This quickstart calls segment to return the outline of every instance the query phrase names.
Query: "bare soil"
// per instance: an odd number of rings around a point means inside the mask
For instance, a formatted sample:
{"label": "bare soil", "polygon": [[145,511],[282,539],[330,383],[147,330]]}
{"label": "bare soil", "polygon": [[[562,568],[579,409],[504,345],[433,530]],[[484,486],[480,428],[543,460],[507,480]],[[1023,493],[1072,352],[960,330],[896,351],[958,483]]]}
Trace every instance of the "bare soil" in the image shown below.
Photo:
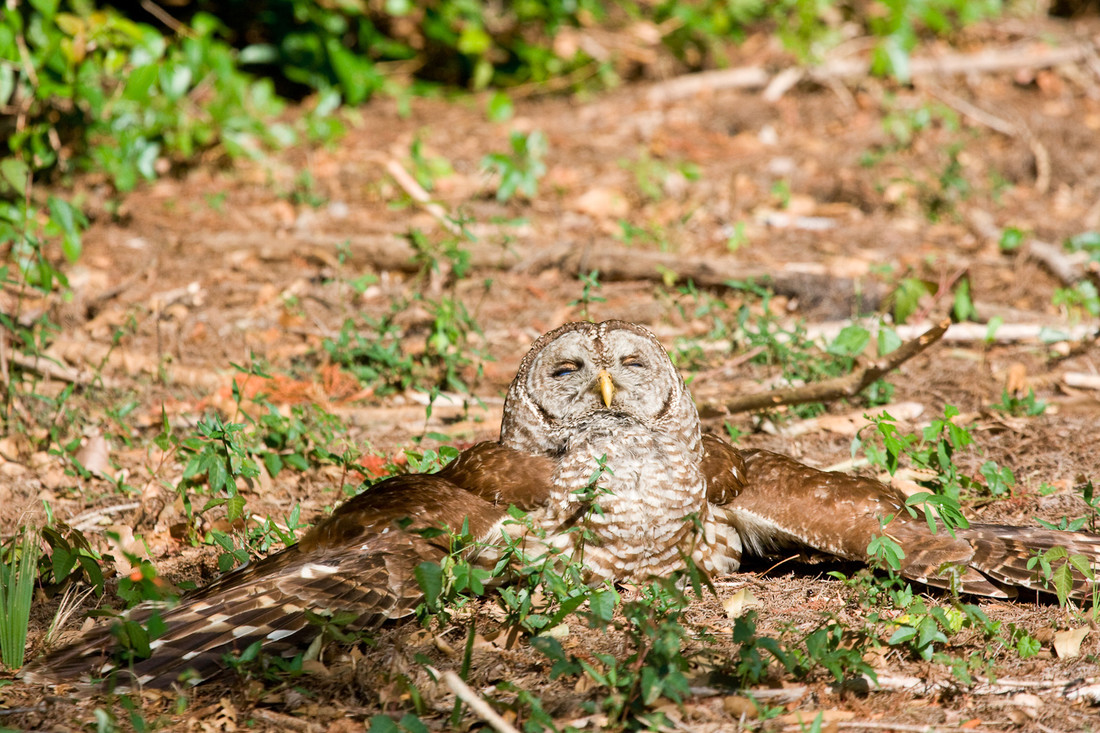
{"label": "bare soil", "polygon": [[[405,115],[394,101],[380,100],[348,113],[348,135],[328,146],[299,146],[258,163],[213,159],[128,195],[110,216],[102,183],[85,179],[78,186],[95,218],[81,261],[69,269],[72,301],[23,303],[26,314],[46,307],[62,326],[52,348],[79,382],[66,410],[39,424],[58,424],[63,441],[108,439],[109,470],[136,491],[123,495],[110,480],[76,476],[68,452],[40,450],[42,435],[10,435],[0,440],[0,529],[43,520],[43,500],[64,520],[100,510],[86,533],[107,548],[101,532],[119,524],[142,536],[159,571],[175,582],[213,578],[215,550],[180,543],[169,529],[183,517],[174,490],[184,466],[152,445],[164,415],[184,435],[208,409],[239,420],[230,387],[237,365],[260,364],[283,379],[269,398],[283,408],[314,401],[348,426],[329,448],[395,457],[427,432],[442,433],[458,446],[496,437],[504,391],[522,355],[541,332],[583,316],[582,285],[575,272],[591,261],[621,261],[625,276],[605,267],[589,315],[645,323],[680,357],[710,431],[736,426],[741,445],[781,451],[820,468],[850,460],[851,431],[821,426],[795,436],[782,434],[796,419],[724,413],[728,397],[774,386],[781,366],[746,363],[743,345],[715,337],[715,316],[734,327],[738,307],[761,308],[742,291],[715,285],[687,295],[674,271],[702,262],[735,274],[768,272],[792,284],[768,306],[780,321],[820,326],[890,306],[886,294],[903,277],[921,277],[945,288],[916,315],[931,323],[951,308],[950,286],[967,277],[979,320],[1067,328],[1090,324],[1086,316],[1051,302],[1062,282],[1028,247],[1003,253],[990,229],[1014,227],[1051,244],[1100,225],[1100,82],[1094,58],[1085,64],[931,78],[908,88],[874,79],[822,85],[802,82],[771,103],[756,90],[721,90],[657,102],[648,83],[593,96],[520,99],[510,122],[487,123],[482,99],[412,99]],[[1100,374],[1096,338],[1043,343],[1034,338],[1015,342],[943,341],[893,374],[894,402],[916,402],[924,411],[905,426],[913,430],[954,404],[973,425],[982,450],[957,457],[970,476],[989,458],[1013,469],[1017,483],[1009,498],[974,501],[967,509],[972,520],[1023,524],[1085,514],[1079,486],[1100,479],[1100,392],[1066,384],[1067,373]],[[1100,710],[1055,684],[1099,677],[1100,633],[1086,616],[1043,601],[976,601],[991,618],[1021,626],[1045,643],[1038,657],[1022,660],[1012,649],[994,652],[996,677],[1046,685],[986,690],[954,682],[950,670],[887,648],[873,663],[884,675],[917,677],[925,683],[905,690],[838,687],[823,669],[802,683],[776,676],[776,686],[794,688],[777,718],[761,722],[701,664],[694,698],[662,707],[681,730],[791,729],[823,712],[826,729],[1096,730]],[[425,157],[447,159],[453,171],[436,179],[432,199],[471,220],[473,269],[452,287],[483,331],[470,342],[494,359],[464,373],[481,405],[437,404],[429,419],[414,390],[377,395],[333,371],[324,345],[349,317],[383,317],[394,303],[417,292],[447,298],[453,282],[446,269],[427,281],[415,273],[402,237],[414,229],[439,243],[447,233],[386,171],[391,159],[411,170],[410,146],[419,139]],[[327,665],[282,690],[244,683],[200,688],[179,711],[175,694],[144,693],[146,723],[164,730],[361,730],[372,715],[412,709],[403,678],[420,686],[430,726],[446,729],[454,697],[413,661],[425,653],[439,670],[459,667],[465,630],[460,624],[426,635],[413,623],[383,630],[375,646],[333,651]],[[789,563],[718,579],[719,598],[701,599],[689,618],[721,637],[732,627],[721,601],[746,586],[758,600],[759,631],[778,635],[814,627],[826,611],[857,627],[866,612],[851,589],[819,567]],[[522,642],[511,650],[488,640],[475,650],[470,685],[491,699],[510,700],[492,686],[506,680],[538,694],[559,726],[598,727],[579,707],[599,691],[548,679],[549,662]],[[14,683],[0,689],[0,726],[39,730],[87,730],[98,706],[127,718],[116,700]],[[251,512],[281,518],[299,501],[307,522],[323,515],[355,480],[330,467],[288,471],[242,486]],[[480,170],[485,154],[507,150],[509,132],[537,130],[549,137],[548,169],[533,200],[495,201],[495,181]],[[970,31],[954,48],[925,47],[923,55],[1016,45],[1024,53],[1099,36],[1095,21],[1042,26],[1011,21]],[[1049,404],[1042,416],[1016,418],[990,409],[1006,388],[1022,388]],[[396,318],[409,349],[422,349],[433,315],[415,302]],[[735,63],[781,68],[790,62],[766,38],[750,38]],[[1057,658],[1051,649],[1054,631],[1089,625],[1079,657]],[[564,645],[573,652],[615,648],[619,641],[574,628]],[[31,655],[39,651],[58,600],[39,599],[31,632]],[[1005,134],[954,108],[959,98],[1008,124],[1017,133]],[[651,253],[666,253],[666,268],[641,279],[629,266]],[[958,657],[977,651],[982,637],[959,634],[947,646]],[[888,130],[907,123],[913,139],[904,145]],[[47,377],[37,390],[56,395],[65,382]],[[496,622],[487,603],[478,622],[487,635]],[[361,294],[348,283],[367,273],[376,278]],[[860,407],[837,402],[827,411],[840,416]],[[27,399],[18,408],[30,419],[40,407]],[[924,109],[934,111],[924,129],[912,128]],[[625,242],[623,220],[641,232]],[[461,727],[485,727],[468,712]],[[90,383],[98,368],[110,388]]]}

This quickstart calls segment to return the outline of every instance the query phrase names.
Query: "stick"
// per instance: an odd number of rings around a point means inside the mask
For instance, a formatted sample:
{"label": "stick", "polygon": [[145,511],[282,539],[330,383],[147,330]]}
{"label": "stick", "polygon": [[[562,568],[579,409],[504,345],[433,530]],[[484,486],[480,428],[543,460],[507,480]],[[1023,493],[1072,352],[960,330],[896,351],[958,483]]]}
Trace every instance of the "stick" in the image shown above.
{"label": "stick", "polygon": [[726,403],[725,407],[730,413],[734,413],[811,402],[825,402],[840,398],[854,396],[874,382],[941,339],[948,329],[950,322],[946,320],[915,338],[904,343],[896,350],[867,366],[844,376],[789,389],[742,396]]}
{"label": "stick", "polygon": [[1095,390],[1100,390],[1100,374],[1094,374],[1078,372],[1068,372],[1062,377],[1067,386]]}
{"label": "stick", "polygon": [[520,733],[517,729],[504,720],[486,701],[475,692],[451,669],[441,674],[441,679],[454,694],[467,704],[473,712],[499,733]]}
{"label": "stick", "polygon": [[460,235],[462,230],[439,203],[432,201],[430,196],[410,174],[395,159],[389,158],[385,164],[385,168],[404,191],[428,213],[436,219],[445,228],[453,234]]}
{"label": "stick", "polygon": [[81,371],[59,364],[44,356],[32,357],[19,353],[13,353],[8,356],[9,361],[25,370],[36,373],[41,376],[85,387],[98,383],[105,388],[112,389],[119,387],[119,382],[109,377]]}

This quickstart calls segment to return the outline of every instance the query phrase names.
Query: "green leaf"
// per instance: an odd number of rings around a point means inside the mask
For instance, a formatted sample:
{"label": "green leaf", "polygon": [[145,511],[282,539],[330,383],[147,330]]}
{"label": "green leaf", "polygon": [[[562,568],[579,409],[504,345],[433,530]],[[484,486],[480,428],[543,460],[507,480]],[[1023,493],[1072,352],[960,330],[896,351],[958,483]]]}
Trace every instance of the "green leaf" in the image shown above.
{"label": "green leaf", "polygon": [[1060,605],[1065,605],[1072,591],[1073,585],[1073,577],[1069,562],[1064,562],[1052,574],[1051,581]]}
{"label": "green leaf", "polygon": [[470,24],[465,27],[460,35],[456,45],[457,50],[461,53],[473,56],[481,56],[488,52],[492,44],[492,40],[488,33],[480,26],[474,24]]}
{"label": "green leaf", "polygon": [[842,329],[837,336],[827,348],[828,353],[840,356],[859,356],[866,349],[871,337],[870,332],[865,328],[855,325],[848,325]]}
{"label": "green leaf", "polygon": [[878,330],[877,341],[878,356],[882,356],[891,353],[902,345],[902,340],[895,330],[884,326]]}
{"label": "green leaf", "polygon": [[1012,227],[1007,227],[1002,233],[999,242],[1000,251],[1005,252],[1015,251],[1022,245],[1024,238],[1024,234],[1022,230]]}
{"label": "green leaf", "polygon": [[435,608],[443,588],[443,572],[441,566],[436,562],[426,561],[419,564],[414,571],[414,575],[424,594],[429,608]]}
{"label": "green leaf", "polygon": [[30,170],[25,162],[16,158],[5,158],[0,163],[0,174],[3,178],[20,196],[24,196]]}
{"label": "green leaf", "polygon": [[514,113],[514,109],[512,101],[507,93],[498,90],[492,93],[487,104],[487,117],[492,122],[503,122],[511,119]]}

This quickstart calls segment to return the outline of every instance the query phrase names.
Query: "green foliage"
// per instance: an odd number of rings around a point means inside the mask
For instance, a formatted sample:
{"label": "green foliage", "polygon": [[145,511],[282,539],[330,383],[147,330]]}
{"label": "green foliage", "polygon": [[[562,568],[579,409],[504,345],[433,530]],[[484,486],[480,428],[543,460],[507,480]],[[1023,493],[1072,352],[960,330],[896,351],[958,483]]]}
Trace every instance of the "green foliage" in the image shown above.
{"label": "green foliage", "polygon": [[[469,253],[458,240],[448,239],[435,246],[416,230],[409,235],[421,267],[418,278],[423,288],[409,296],[394,298],[387,312],[378,318],[365,315],[346,319],[337,338],[324,340],[323,347],[333,361],[344,366],[364,384],[382,395],[415,387],[429,392],[434,400],[440,389],[469,393],[468,379],[481,377],[482,362],[491,358],[477,343],[482,335],[480,327],[457,293],[457,284],[470,268]],[[409,329],[401,315],[413,308],[425,311],[431,318],[426,328]],[[447,290],[438,295],[428,284],[441,277],[446,278]],[[423,348],[410,347],[410,337],[418,333],[423,339]],[[485,280],[484,291],[487,295],[493,281]]]}
{"label": "green foliage", "polygon": [[935,477],[918,483],[932,490],[914,494],[907,499],[906,506],[911,515],[917,516],[913,506],[924,505],[926,518],[932,533],[937,531],[936,515],[948,529],[968,526],[959,503],[962,491],[976,489],[978,485],[974,480],[961,474],[953,459],[956,452],[972,444],[973,439],[968,429],[955,424],[952,419],[958,415],[958,410],[952,406],[946,406],[943,419],[935,420],[923,430],[922,435],[904,434],[898,430],[893,417],[887,413],[870,417],[875,439],[867,440],[863,435],[865,428],[852,441],[853,456],[861,447],[871,463],[883,467],[892,475],[897,471],[903,458],[909,460],[915,468],[931,470]]}
{"label": "green foliage", "polygon": [[1002,393],[1000,402],[992,404],[992,409],[1016,416],[1037,416],[1043,414],[1047,407],[1047,402],[1037,399],[1033,389],[1029,388],[1028,393],[1025,397],[1019,397],[1005,389]]}
{"label": "green foliage", "polygon": [[17,669],[22,666],[31,605],[37,575],[36,566],[39,554],[39,540],[37,532],[25,527],[21,536],[13,537],[4,547],[0,547],[0,659],[8,669]]}
{"label": "green foliage", "polygon": [[872,71],[877,74],[893,76],[903,83],[910,81],[909,55],[916,46],[921,30],[942,35],[979,20],[998,15],[1003,9],[1000,0],[883,0],[880,5],[885,12],[871,12],[868,19],[871,32],[878,40],[872,56]]}
{"label": "green foliage", "polygon": [[1034,555],[1028,561],[1027,566],[1029,570],[1035,570],[1039,579],[1049,588],[1054,590],[1060,605],[1065,606],[1074,589],[1075,573],[1091,582],[1095,582],[1096,577],[1089,558],[1080,554],[1071,554],[1065,547],[1056,546],[1043,551],[1036,550]]}
{"label": "green foliage", "polygon": [[99,10],[84,1],[64,3],[29,3],[8,14],[0,30],[0,51],[9,99],[17,100],[28,123],[7,140],[8,153],[35,173],[60,168],[64,173],[88,168],[106,174],[119,191],[129,191],[140,181],[158,176],[158,160],[165,155],[187,160],[201,150],[219,144],[229,155],[256,155],[263,144],[286,145],[294,139],[290,127],[272,121],[283,109],[270,80],[255,80],[240,71],[236,52],[220,37],[227,30],[215,17],[201,13],[194,16],[187,32],[171,40],[150,26],[127,19],[112,9]]}

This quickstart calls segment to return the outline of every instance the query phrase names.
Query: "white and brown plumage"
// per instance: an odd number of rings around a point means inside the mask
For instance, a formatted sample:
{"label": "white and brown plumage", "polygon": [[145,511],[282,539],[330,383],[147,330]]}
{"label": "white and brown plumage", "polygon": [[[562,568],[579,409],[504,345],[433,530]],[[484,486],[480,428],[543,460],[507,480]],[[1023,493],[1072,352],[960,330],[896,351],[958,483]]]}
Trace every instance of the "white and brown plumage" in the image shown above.
{"label": "white and brown plumage", "polygon": [[[885,531],[904,548],[903,575],[930,584],[982,595],[1009,597],[1016,588],[1040,585],[1026,563],[1035,551],[1058,545],[1099,562],[1100,536],[992,524],[932,535],[923,517],[912,518],[903,508],[904,497],[890,487],[868,479],[818,471],[772,452],[739,450],[717,438],[701,434],[698,415],[684,383],[656,338],[643,327],[621,321],[568,324],[539,338],[524,359],[507,395],[500,442],[475,445],[438,473],[394,476],[346,503],[289,549],[226,575],[162,613],[169,630],[153,642],[154,654],[130,669],[139,684],[167,685],[189,668],[202,680],[222,669],[224,654],[245,649],[259,639],[271,653],[301,650],[315,632],[305,613],[353,612],[363,628],[411,614],[422,595],[412,572],[421,561],[441,559],[448,549],[446,538],[427,539],[416,530],[442,526],[458,531],[465,523],[473,536],[488,541],[527,530],[506,522],[510,504],[528,512],[529,524],[545,532],[545,538],[525,537],[535,552],[547,545],[582,561],[590,578],[628,581],[666,575],[684,566],[686,556],[715,576],[738,569],[743,553],[765,556],[785,548],[802,548],[845,559],[866,561],[869,541]],[[36,662],[25,673],[30,679],[55,679],[109,672],[113,636],[104,627]],[[1077,577],[1077,592],[1085,593],[1087,580]],[[139,607],[132,612],[139,621],[150,612]],[[893,515],[893,521],[883,530],[880,518]]]}

